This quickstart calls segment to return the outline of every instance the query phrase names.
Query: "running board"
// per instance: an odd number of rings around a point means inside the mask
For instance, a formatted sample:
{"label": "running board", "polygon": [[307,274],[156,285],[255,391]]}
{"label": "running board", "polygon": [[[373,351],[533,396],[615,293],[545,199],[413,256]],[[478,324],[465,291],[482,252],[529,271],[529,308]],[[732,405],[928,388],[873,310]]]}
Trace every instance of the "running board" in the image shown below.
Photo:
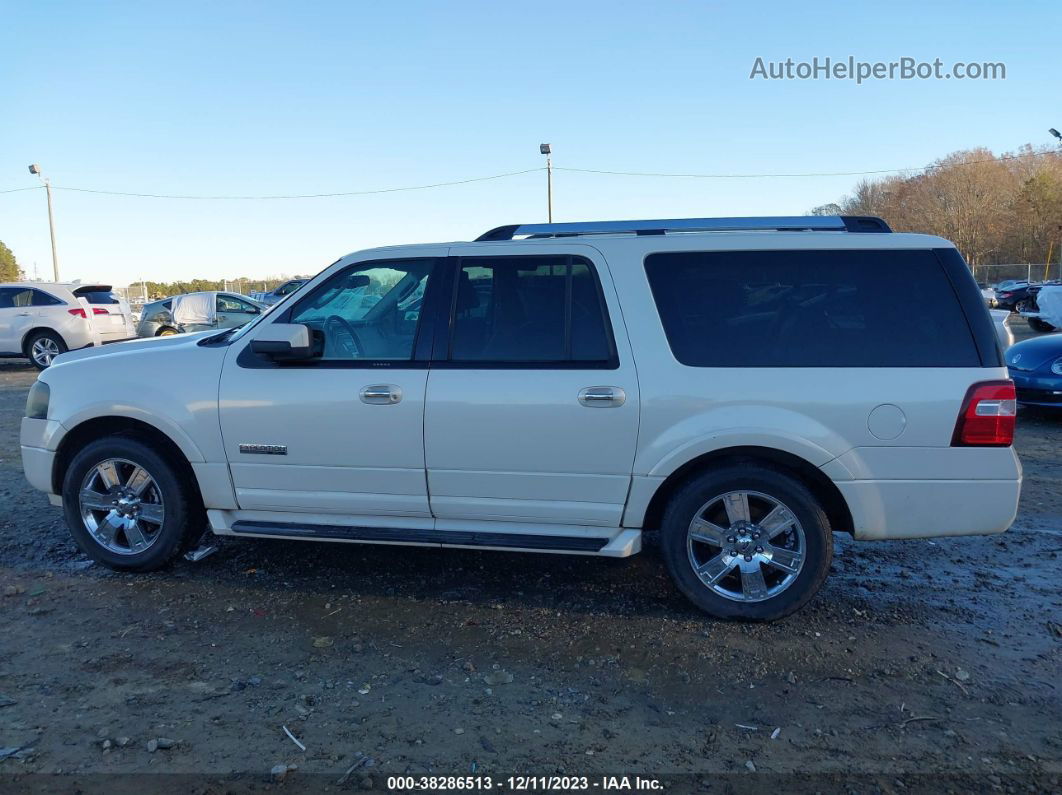
{"label": "running board", "polygon": [[445,531],[425,529],[380,528],[343,525],[308,524],[239,520],[231,524],[231,531],[235,535],[298,539],[338,540],[364,542],[417,544],[468,547],[513,548],[532,550],[598,553],[609,543],[610,538],[467,531]]}

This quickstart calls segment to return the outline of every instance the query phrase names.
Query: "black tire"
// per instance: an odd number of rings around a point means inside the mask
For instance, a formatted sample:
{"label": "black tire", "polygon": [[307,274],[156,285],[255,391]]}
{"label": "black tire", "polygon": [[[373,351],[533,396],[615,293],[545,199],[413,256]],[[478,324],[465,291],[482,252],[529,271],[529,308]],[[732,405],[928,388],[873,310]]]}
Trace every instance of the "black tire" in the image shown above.
{"label": "black tire", "polygon": [[[187,475],[170,460],[168,455],[133,437],[111,436],[88,444],[74,458],[67,469],[62,486],[64,513],[73,538],[84,553],[94,560],[115,570],[144,572],[158,569],[166,565],[198,539],[205,528],[205,513],[197,491]],[[150,499],[159,501],[164,508],[161,525],[148,536],[151,540],[144,551],[123,554],[111,550],[95,537],[82,518],[80,496],[83,484],[90,471],[110,459],[118,459],[143,468],[153,481],[149,488]],[[102,518],[106,515],[101,511],[92,515]],[[115,536],[119,541],[123,537],[121,531]]]}
{"label": "black tire", "polygon": [[[43,370],[50,366],[51,360],[55,356],[68,351],[68,347],[60,335],[54,332],[45,330],[36,332],[26,340],[24,352],[34,366],[39,370]],[[39,357],[35,351],[35,346],[45,341],[55,348],[55,353],[46,361],[39,361]]]}
{"label": "black tire", "polygon": [[[829,521],[821,506],[804,484],[790,475],[767,465],[752,462],[730,465],[695,476],[676,492],[666,507],[661,527],[662,554],[671,577],[681,592],[700,609],[717,618],[751,621],[768,621],[783,617],[801,608],[818,592],[828,573],[832,556],[832,535]],[[712,545],[689,542],[690,525],[701,510],[729,492],[751,492],[766,496],[792,513],[803,533],[803,561],[795,575],[779,592],[760,601],[738,601],[716,592],[697,575],[692,558],[703,552],[705,559],[717,555]],[[761,563],[754,546],[745,550],[752,553],[753,561],[771,589],[789,575],[778,570],[773,564]],[[749,534],[729,535],[730,526],[724,527],[721,520],[715,524],[728,531],[723,548],[733,550],[750,538],[752,532],[765,533],[757,524],[751,525]],[[763,519],[754,511],[766,511],[769,502],[755,495],[746,501],[750,516],[755,523]],[[778,548],[789,544],[796,550],[800,545],[796,524],[779,536]],[[735,567],[716,585],[723,588],[736,577],[738,584],[733,590],[744,587],[740,573]],[[719,502],[708,511],[726,509]],[[736,565],[740,567],[745,555],[740,554]],[[737,544],[730,546],[729,538],[736,538]],[[767,543],[768,552],[775,548]],[[747,541],[752,545],[764,542]]]}
{"label": "black tire", "polygon": [[1055,326],[1037,317],[1027,317],[1026,319],[1029,326],[1034,330],[1041,333],[1048,333],[1056,330]]}

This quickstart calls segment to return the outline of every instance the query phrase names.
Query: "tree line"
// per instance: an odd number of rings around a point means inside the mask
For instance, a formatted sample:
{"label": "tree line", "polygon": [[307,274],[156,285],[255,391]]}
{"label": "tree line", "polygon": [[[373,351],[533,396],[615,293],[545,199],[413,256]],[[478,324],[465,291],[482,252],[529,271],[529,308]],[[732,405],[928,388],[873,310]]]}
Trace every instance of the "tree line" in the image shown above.
{"label": "tree line", "polygon": [[1016,152],[995,155],[985,147],[954,152],[934,162],[923,171],[863,180],[839,202],[814,208],[810,213],[818,215],[846,214],[880,216],[895,230],[935,234],[954,242],[974,270],[984,266],[1014,263],[1046,264],[1049,258],[1058,264],[1062,255],[1062,153],[1055,149],[1026,145]]}
{"label": "tree line", "polygon": [[149,280],[130,284],[127,289],[128,297],[134,300],[143,296],[145,284],[148,297],[152,300],[194,292],[207,291],[223,291],[248,293],[255,292],[269,292],[289,280],[289,277],[280,277],[258,278],[241,277],[224,280],[197,279],[168,282],[158,282]]}
{"label": "tree line", "polygon": [[[133,283],[126,288],[127,297],[134,300],[141,298],[146,290],[149,301],[181,294],[200,291],[269,292],[290,279],[288,277],[255,278],[243,277],[224,280],[197,279],[168,282],[145,281]],[[27,275],[20,267],[13,252],[0,240],[0,283],[23,281],[28,279]]]}

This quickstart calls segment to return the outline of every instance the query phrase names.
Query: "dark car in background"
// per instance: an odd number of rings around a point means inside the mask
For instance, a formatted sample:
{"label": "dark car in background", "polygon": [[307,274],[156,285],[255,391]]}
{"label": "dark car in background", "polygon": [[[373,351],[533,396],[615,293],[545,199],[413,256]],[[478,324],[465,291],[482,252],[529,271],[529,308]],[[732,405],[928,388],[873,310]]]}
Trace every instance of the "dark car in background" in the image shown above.
{"label": "dark car in background", "polygon": [[1004,282],[996,288],[995,294],[996,304],[996,308],[1006,309],[1012,311],[1016,311],[1017,305],[1028,298],[1031,285],[1029,282]]}
{"label": "dark car in background", "polygon": [[1051,334],[1025,340],[1010,347],[1004,354],[1009,374],[1015,385],[1018,403],[1029,405],[1062,409],[1062,334]]}
{"label": "dark car in background", "polygon": [[299,278],[290,280],[282,284],[272,291],[262,296],[259,302],[266,306],[270,306],[274,305],[284,298],[297,290],[309,280]]}

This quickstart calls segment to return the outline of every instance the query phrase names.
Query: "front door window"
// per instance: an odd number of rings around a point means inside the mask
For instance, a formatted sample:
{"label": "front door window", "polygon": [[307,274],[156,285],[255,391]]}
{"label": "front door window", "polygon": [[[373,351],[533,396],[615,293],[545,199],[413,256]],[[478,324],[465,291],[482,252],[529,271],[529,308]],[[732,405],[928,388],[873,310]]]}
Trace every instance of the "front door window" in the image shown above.
{"label": "front door window", "polygon": [[323,339],[323,360],[408,360],[412,358],[425,287],[434,266],[435,260],[409,260],[358,264],[338,273],[323,283],[294,307],[290,322],[309,326],[315,335]]}

